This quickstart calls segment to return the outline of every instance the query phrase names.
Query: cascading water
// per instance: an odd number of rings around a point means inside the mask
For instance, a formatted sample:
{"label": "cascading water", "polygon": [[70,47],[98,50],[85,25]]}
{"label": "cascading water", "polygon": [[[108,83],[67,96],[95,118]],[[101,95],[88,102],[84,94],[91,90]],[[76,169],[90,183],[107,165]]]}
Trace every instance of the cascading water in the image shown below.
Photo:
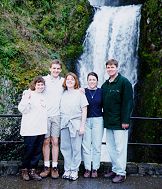
{"label": "cascading water", "polygon": [[116,59],[119,63],[119,70],[121,74],[128,78],[133,86],[137,81],[137,64],[138,60],[137,55],[139,33],[140,11],[141,5],[131,5],[127,6],[113,7],[108,7],[104,6],[99,8],[96,12],[93,21],[90,25],[87,31],[84,43],[84,51],[79,60],[78,61],[78,70],[80,74],[80,78],[81,86],[85,87],[87,82],[86,83],[86,78],[87,74],[91,71],[95,71],[99,76],[99,87],[104,82],[107,77],[107,74],[105,74],[105,63],[108,59],[112,58]]}
{"label": "cascading water", "polygon": [[[123,75],[129,79],[133,86],[137,83],[137,71],[138,55],[137,55],[139,36],[139,27],[141,15],[140,13],[141,5],[136,5],[122,6],[116,7],[104,6],[105,0],[100,1],[96,0],[89,0],[94,7],[98,7],[94,16],[93,22],[90,25],[86,33],[86,36],[83,44],[84,48],[83,54],[81,56],[78,61],[78,70],[80,82],[82,87],[87,87],[87,74],[92,71],[96,72],[99,77],[99,85],[100,87],[108,77],[105,69],[105,64],[107,60],[112,58],[117,60],[119,63],[119,72]],[[110,161],[108,154],[106,150],[105,145],[102,145],[101,156],[101,161]],[[103,141],[105,141],[105,135],[104,133]],[[114,1],[116,2],[120,0]]]}
{"label": "cascading water", "polygon": [[103,6],[115,6],[126,5],[135,4],[139,4],[140,0],[89,0],[90,4],[94,7]]}

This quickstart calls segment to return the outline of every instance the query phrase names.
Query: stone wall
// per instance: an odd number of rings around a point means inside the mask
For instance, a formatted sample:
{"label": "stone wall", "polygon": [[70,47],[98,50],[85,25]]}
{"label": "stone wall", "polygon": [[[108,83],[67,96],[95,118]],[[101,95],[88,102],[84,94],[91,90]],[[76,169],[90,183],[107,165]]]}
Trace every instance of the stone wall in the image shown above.
{"label": "stone wall", "polygon": [[[140,163],[128,162],[127,165],[127,175],[136,176],[144,176],[148,175],[153,176],[157,176],[162,177],[162,164],[150,163]],[[0,164],[0,176],[13,175],[18,175],[20,171],[21,167],[21,162],[19,161],[1,161]],[[101,175],[107,170],[111,170],[111,163],[103,162],[101,162],[101,165],[99,171],[98,171],[100,176]],[[60,161],[59,164],[60,173],[63,173],[63,161]],[[38,167],[38,168],[40,171],[43,167],[43,163],[41,160]],[[83,162],[80,167],[80,173],[82,173],[84,169]]]}

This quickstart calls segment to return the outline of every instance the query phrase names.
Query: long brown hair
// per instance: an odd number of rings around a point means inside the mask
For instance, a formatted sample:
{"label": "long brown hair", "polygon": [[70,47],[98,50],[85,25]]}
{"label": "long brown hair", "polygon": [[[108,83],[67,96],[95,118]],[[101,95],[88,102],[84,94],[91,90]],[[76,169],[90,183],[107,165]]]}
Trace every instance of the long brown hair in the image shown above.
{"label": "long brown hair", "polygon": [[67,90],[66,82],[67,78],[69,75],[73,77],[75,81],[74,89],[78,89],[79,87],[79,81],[77,75],[71,72],[70,72],[68,73],[67,73],[64,80],[63,85],[64,90]]}

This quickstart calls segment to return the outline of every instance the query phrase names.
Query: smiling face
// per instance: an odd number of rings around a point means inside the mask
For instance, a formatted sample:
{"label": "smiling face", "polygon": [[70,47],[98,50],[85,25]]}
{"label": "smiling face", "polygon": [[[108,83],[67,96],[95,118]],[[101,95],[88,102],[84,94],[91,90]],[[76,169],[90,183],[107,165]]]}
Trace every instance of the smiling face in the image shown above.
{"label": "smiling face", "polygon": [[72,75],[68,75],[66,79],[66,85],[67,89],[74,89],[75,83],[75,79]]}
{"label": "smiling face", "polygon": [[40,82],[37,82],[35,85],[35,91],[38,93],[40,93],[44,91],[45,87],[44,83]]}
{"label": "smiling face", "polygon": [[63,85],[64,90],[71,89],[79,89],[79,83],[77,75],[71,72],[68,72],[70,73],[66,73],[68,74],[66,75],[64,80]]}
{"label": "smiling face", "polygon": [[118,67],[116,65],[112,64],[109,64],[106,66],[106,70],[109,76],[112,78],[116,77],[116,76],[118,73]]}
{"label": "smiling face", "polygon": [[58,78],[62,70],[61,67],[61,65],[57,64],[52,64],[49,70],[50,70],[51,76],[55,77],[53,78]]}
{"label": "smiling face", "polygon": [[88,88],[93,90],[94,89],[98,88],[97,87],[98,82],[96,77],[92,75],[89,75],[88,78],[87,83],[88,81]]}

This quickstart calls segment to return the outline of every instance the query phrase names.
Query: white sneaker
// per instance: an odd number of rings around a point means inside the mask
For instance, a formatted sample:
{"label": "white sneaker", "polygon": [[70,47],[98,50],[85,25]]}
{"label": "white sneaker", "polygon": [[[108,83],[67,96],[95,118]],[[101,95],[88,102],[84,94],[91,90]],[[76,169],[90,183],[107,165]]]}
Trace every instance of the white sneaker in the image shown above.
{"label": "white sneaker", "polygon": [[78,179],[78,171],[71,171],[71,173],[69,177],[70,180],[74,181]]}
{"label": "white sneaker", "polygon": [[63,179],[69,179],[71,172],[72,171],[65,171],[63,175],[62,176]]}

